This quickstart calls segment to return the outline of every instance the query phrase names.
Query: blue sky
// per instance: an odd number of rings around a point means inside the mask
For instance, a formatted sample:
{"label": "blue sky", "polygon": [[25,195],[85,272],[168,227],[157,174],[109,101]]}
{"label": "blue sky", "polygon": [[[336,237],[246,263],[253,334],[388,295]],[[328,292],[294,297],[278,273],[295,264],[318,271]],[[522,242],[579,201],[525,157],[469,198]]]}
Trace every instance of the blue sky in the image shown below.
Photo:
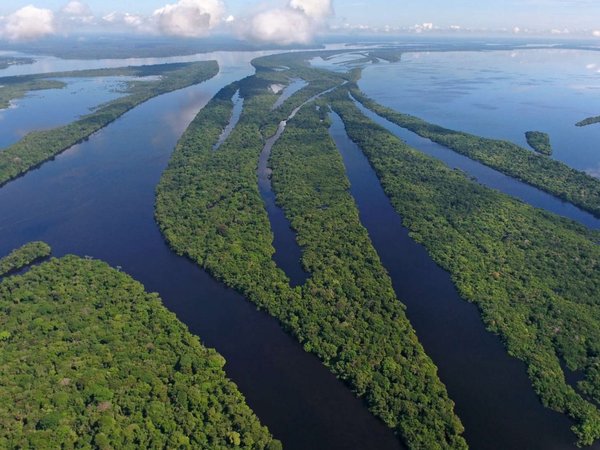
{"label": "blue sky", "polygon": [[[125,14],[135,18],[138,32],[149,30],[148,18],[152,18],[153,12],[169,3],[188,2],[220,4],[219,21],[231,16],[236,19],[237,24],[253,20],[261,11],[286,9],[286,13],[276,17],[282,29],[267,30],[267,35],[277,37],[284,27],[303,18],[297,15],[306,11],[293,6],[298,3],[315,4],[332,2],[333,7],[326,16],[321,15],[317,21],[310,18],[302,31],[312,36],[315,31],[324,32],[331,30],[381,30],[387,28],[392,31],[427,32],[438,29],[445,30],[503,30],[508,33],[532,31],[557,34],[572,34],[582,32],[586,35],[600,37],[600,0],[400,0],[264,0],[260,1],[236,0],[142,0],[134,1],[112,0],[75,0],[87,6],[93,15],[96,27],[107,25],[101,19],[111,13],[117,12],[117,19],[112,21],[113,26],[117,23],[124,24],[123,18]],[[50,10],[59,18],[61,10],[70,0],[1,0],[0,5],[0,16],[4,16],[4,21],[17,10],[28,5]],[[211,23],[204,34],[223,27]],[[272,22],[272,16],[265,16],[262,23]],[[89,24],[82,23],[78,30],[84,30]],[[174,21],[174,17],[167,17],[163,22]]]}

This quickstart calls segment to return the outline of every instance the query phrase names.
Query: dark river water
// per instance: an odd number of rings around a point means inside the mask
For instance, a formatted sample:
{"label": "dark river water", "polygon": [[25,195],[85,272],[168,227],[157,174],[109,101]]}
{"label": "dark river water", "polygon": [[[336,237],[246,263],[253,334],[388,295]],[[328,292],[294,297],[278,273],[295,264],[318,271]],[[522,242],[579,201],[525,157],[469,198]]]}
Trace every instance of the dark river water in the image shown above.
{"label": "dark river water", "polygon": [[74,147],[41,167],[0,188],[0,255],[31,240],[44,240],[52,246],[56,256],[72,253],[101,259],[124,270],[143,283],[149,291],[158,292],[166,305],[208,346],[216,348],[227,360],[226,373],[239,387],[261,420],[288,449],[398,449],[400,445],[393,432],[371,415],[363,404],[313,356],[305,352],[295,340],[283,331],[276,320],[261,312],[240,295],[218,283],[194,264],[176,255],[166,246],[153,218],[155,188],[178,138],[201,107],[223,86],[252,73],[251,66],[242,63],[228,67],[216,78],[204,84],[158,97],[131,111],[84,143]]}
{"label": "dark river water", "polygon": [[512,449],[545,450],[574,449],[575,436],[570,431],[571,422],[564,416],[543,407],[531,387],[524,364],[508,355],[499,338],[486,331],[476,306],[461,299],[448,273],[435,264],[424,247],[413,241],[383,190],[374,171],[358,146],[349,139],[339,116],[332,113],[333,124],[330,131],[343,158],[351,185],[351,192],[359,208],[361,221],[366,228],[381,259],[392,279],[397,296],[407,307],[407,314],[425,350],[438,367],[441,380],[446,384],[450,397],[456,402],[456,411],[465,426],[465,436],[472,449],[501,450]]}

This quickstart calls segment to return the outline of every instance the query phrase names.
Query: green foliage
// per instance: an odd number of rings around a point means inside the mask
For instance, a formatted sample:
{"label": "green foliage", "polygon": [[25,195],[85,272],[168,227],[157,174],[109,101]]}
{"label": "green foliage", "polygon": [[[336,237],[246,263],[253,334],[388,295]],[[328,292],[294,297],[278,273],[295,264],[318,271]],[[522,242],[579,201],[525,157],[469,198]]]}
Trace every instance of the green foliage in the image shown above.
{"label": "green foliage", "polygon": [[[546,406],[568,414],[577,422],[574,429],[581,445],[588,445],[600,437],[600,411],[581,393],[600,403],[600,248],[597,234],[575,223],[527,205],[472,181],[460,171],[452,170],[440,162],[413,149],[362,115],[344,89],[332,95],[334,109],[343,119],[350,137],[362,148],[379,177],[386,192],[415,240],[423,244],[437,263],[450,272],[463,298],[476,303],[488,328],[501,336],[510,354],[524,361],[534,388]],[[571,369],[585,373],[585,381],[578,384],[577,390],[567,384],[560,363],[562,358]]]}
{"label": "green foliage", "polygon": [[595,117],[590,117],[583,120],[577,123],[576,124],[577,127],[581,127],[588,126],[593,124],[600,123],[600,116],[593,116]]}
{"label": "green foliage", "polygon": [[146,293],[140,283],[101,262],[69,256],[37,266],[24,275],[7,278],[0,285],[0,329],[11,334],[0,341],[0,413],[0,448],[15,449],[95,448],[100,449],[223,449],[227,448],[270,449],[277,445],[246,404],[242,395],[223,372],[224,359],[213,350],[207,349],[161,303],[157,295]]}
{"label": "green foliage", "polygon": [[31,242],[12,252],[7,256],[0,259],[0,277],[23,268],[40,259],[50,256],[51,252],[50,246],[43,242]]}
{"label": "green foliage", "polygon": [[[328,134],[327,126],[310,102],[294,120],[273,149],[274,185],[304,249],[303,263],[312,276],[304,286],[291,288],[285,273],[273,263],[272,234],[268,217],[258,190],[256,168],[265,138],[274,132],[275,126],[298,106],[315,95],[344,82],[346,77],[305,67],[302,58],[278,56],[257,61],[258,74],[239,83],[240,94],[244,99],[244,107],[238,124],[218,151],[211,150],[232,113],[231,96],[238,86],[230,86],[220,93],[201,111],[180,140],[157,190],[156,217],[168,242],[179,254],[186,255],[275,317],[310,351],[318,355],[325,364],[367,401],[373,412],[398,432],[411,448],[466,448],[461,425],[433,364],[425,354],[393,291],[390,280],[381,264],[364,228],[360,224],[356,208],[349,194],[342,163]],[[300,77],[311,83],[290,97],[279,109],[270,110],[276,98],[269,89],[270,84]],[[291,67],[288,71],[274,72],[270,67]]]}
{"label": "green foliage", "polygon": [[159,68],[137,68],[109,69],[129,72],[138,70],[144,73],[163,73],[162,78],[152,81],[137,81],[130,84],[128,89],[129,95],[113,100],[98,108],[92,113],[84,116],[68,125],[45,131],[35,131],[28,134],[20,141],[4,149],[0,154],[0,186],[23,174],[76,144],[81,142],[97,131],[106,126],[140,104],[156,96],[180,89],[205,81],[218,73],[218,64],[214,61],[184,64],[176,64],[174,68],[161,64]]}
{"label": "green foliage", "polygon": [[47,80],[43,79],[31,80],[24,80],[17,83],[3,84],[0,78],[0,109],[5,109],[10,107],[11,101],[24,97],[28,92],[41,90],[56,89],[61,89],[65,87],[66,83],[56,80]]}
{"label": "green foliage", "polygon": [[26,57],[18,57],[4,56],[0,56],[0,71],[14,65],[25,65],[32,64],[36,61],[34,59]]}
{"label": "green foliage", "polygon": [[536,131],[527,131],[526,134],[526,138],[529,145],[536,151],[541,154],[548,156],[552,155],[553,151],[551,144],[549,135],[547,133]]}
{"label": "green foliage", "polygon": [[561,162],[541,156],[507,141],[489,139],[437,126],[410,115],[399,113],[389,108],[380,105],[365,96],[354,84],[351,90],[352,95],[366,107],[379,115],[400,126],[473,159],[576,205],[600,218],[600,180],[580,171],[573,169]]}

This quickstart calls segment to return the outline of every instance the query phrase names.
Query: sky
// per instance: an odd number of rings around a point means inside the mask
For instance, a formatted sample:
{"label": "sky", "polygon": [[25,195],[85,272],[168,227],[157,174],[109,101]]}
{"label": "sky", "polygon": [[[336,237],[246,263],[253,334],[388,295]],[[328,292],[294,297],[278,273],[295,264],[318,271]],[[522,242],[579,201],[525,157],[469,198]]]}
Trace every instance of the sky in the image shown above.
{"label": "sky", "polygon": [[217,33],[227,33],[251,40],[286,44],[311,42],[318,34],[340,32],[400,33],[434,33],[439,32],[472,33],[500,32],[511,34],[573,35],[600,38],[600,0],[329,0],[134,0],[130,1],[116,0],[0,0],[0,39],[15,41],[40,39],[53,35],[66,35],[88,31],[101,33],[128,31],[144,34],[160,34],[185,37],[202,37]]}

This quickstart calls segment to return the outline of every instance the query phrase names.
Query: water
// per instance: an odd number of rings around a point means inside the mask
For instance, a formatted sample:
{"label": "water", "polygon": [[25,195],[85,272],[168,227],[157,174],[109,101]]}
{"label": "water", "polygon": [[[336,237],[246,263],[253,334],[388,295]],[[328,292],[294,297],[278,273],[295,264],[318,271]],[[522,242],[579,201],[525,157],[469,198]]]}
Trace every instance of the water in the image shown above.
{"label": "water", "polygon": [[508,140],[527,148],[525,131],[543,131],[549,133],[554,150],[553,157],[573,167],[600,177],[600,155],[597,144],[600,140],[600,125],[578,128],[573,124],[587,117],[600,115],[600,63],[597,51],[547,49],[540,50],[523,49],[510,51],[419,53],[404,53],[401,62],[366,67],[359,85],[366,94],[378,102],[399,111],[411,114],[447,128],[463,131],[486,137]]}
{"label": "water", "polygon": [[358,108],[370,119],[382,126],[412,147],[440,160],[450,167],[459,169],[476,179],[479,183],[519,199],[531,205],[571,219],[593,229],[600,229],[600,219],[587,212],[580,209],[570,203],[561,200],[532,186],[503,174],[491,168],[457,153],[445,147],[420,136],[389,121],[366,108],[358,102],[354,102]]}
{"label": "water", "polygon": [[297,92],[308,85],[308,83],[301,79],[293,79],[283,90],[283,91],[274,104],[272,109],[276,109],[281,106],[284,102]]}
{"label": "water", "polygon": [[243,110],[244,99],[240,96],[239,89],[232,98],[233,104],[234,104],[231,117],[228,124],[223,131],[220,136],[216,144],[214,145],[213,150],[217,150],[227,139],[239,121],[241,114]]}
{"label": "water", "polygon": [[351,191],[359,209],[361,221],[366,228],[383,263],[391,276],[396,294],[407,307],[407,314],[427,353],[438,366],[440,377],[447,387],[450,396],[456,403],[456,411],[465,426],[465,437],[471,448],[479,450],[504,450],[508,449],[549,450],[575,449],[573,442],[576,438],[569,430],[571,423],[565,416],[544,408],[533,391],[523,363],[508,356],[499,338],[486,331],[476,306],[461,299],[448,273],[435,264],[424,247],[413,241],[383,190],[375,173],[357,145],[349,139],[339,116],[331,114],[333,122],[330,131],[342,155],[351,184]]}
{"label": "water", "polygon": [[[65,125],[90,112],[90,109],[124,95],[120,90],[124,87],[124,82],[136,79],[133,77],[101,77],[92,79],[82,78],[57,79],[68,84],[65,88],[36,91],[32,91],[22,98],[13,101],[11,108],[0,110],[0,148],[8,146],[18,141],[31,131],[47,129]],[[60,105],[50,110],[48,105]]]}
{"label": "water", "polygon": [[263,200],[273,233],[273,246],[275,250],[273,260],[286,274],[290,280],[290,286],[299,286],[304,284],[310,274],[305,271],[301,263],[302,251],[296,240],[296,235],[283,209],[276,204],[276,196],[272,188],[271,177],[272,171],[269,167],[269,161],[273,147],[284,132],[288,121],[294,118],[302,107],[335,89],[335,87],[316,94],[294,109],[287,118],[279,123],[276,133],[267,140],[259,157],[257,173],[259,192]]}
{"label": "water", "polygon": [[10,250],[32,240],[43,240],[52,245],[56,256],[72,253],[82,256],[89,255],[117,266],[142,282],[149,291],[158,292],[166,305],[208,346],[216,348],[227,360],[225,370],[246,397],[249,405],[287,449],[397,449],[401,446],[394,434],[371,414],[363,404],[313,356],[305,352],[295,340],[283,331],[276,320],[256,310],[254,305],[210,277],[195,264],[169,250],[154,221],[155,188],[179,137],[198,111],[222,87],[254,72],[248,62],[255,55],[249,54],[244,58],[226,65],[218,76],[203,84],[157,97],[139,106],[91,137],[88,141],[74,147],[37,169],[0,188],[0,254],[7,254]]}
{"label": "water", "polygon": [[[272,148],[284,132],[287,122],[282,120],[279,125],[276,133],[266,141],[265,145],[260,155],[257,171],[259,191],[264,203],[269,219],[273,235],[273,246],[276,250],[272,257],[278,267],[284,271],[290,280],[290,286],[299,286],[304,284],[309,275],[304,269],[301,262],[302,250],[297,242],[295,232],[285,214],[284,210],[276,204],[276,196],[272,189],[271,176],[271,170],[268,166]],[[291,117],[299,110],[296,109]]]}

